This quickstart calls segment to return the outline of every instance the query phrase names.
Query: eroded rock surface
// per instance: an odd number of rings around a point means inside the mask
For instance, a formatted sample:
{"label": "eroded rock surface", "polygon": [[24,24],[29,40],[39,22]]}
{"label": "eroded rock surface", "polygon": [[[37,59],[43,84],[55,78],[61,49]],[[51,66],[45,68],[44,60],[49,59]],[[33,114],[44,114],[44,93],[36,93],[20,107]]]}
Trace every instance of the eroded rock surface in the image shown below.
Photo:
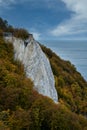
{"label": "eroded rock surface", "polygon": [[45,95],[43,96],[47,96],[51,98],[56,102],[58,102],[58,98],[57,93],[55,87],[55,83],[53,74],[51,68],[49,61],[45,54],[43,52],[41,48],[37,42],[32,38],[27,41],[23,42],[25,41],[15,38],[13,38],[12,41],[14,48],[15,55],[15,59],[20,60],[24,65],[25,70],[26,74],[27,77],[31,78],[34,83],[34,87],[39,93]]}

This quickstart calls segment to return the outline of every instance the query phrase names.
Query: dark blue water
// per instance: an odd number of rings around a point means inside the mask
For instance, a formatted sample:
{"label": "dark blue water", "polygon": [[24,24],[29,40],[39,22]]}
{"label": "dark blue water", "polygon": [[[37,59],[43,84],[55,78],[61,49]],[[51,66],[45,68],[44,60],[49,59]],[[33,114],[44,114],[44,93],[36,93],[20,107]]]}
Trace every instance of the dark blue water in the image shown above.
{"label": "dark blue water", "polygon": [[41,41],[43,44],[50,48],[55,52],[56,52],[56,54],[60,56],[62,59],[71,61],[72,65],[73,63],[77,69],[77,72],[78,70],[87,81],[87,41],[77,40],[72,41],[70,40],[64,41],[60,40],[62,41]]}

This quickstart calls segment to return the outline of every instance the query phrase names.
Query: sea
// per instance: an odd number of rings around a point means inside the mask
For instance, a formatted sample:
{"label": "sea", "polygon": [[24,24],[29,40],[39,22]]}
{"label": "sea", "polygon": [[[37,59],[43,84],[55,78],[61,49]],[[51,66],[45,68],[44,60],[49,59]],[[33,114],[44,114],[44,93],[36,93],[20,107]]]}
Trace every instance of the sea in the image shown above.
{"label": "sea", "polygon": [[87,81],[87,40],[50,40],[52,41],[48,40],[46,41],[42,41],[40,42],[49,48],[53,51],[59,56],[63,59],[66,60],[70,61],[76,68],[78,72],[79,71],[86,81]]}

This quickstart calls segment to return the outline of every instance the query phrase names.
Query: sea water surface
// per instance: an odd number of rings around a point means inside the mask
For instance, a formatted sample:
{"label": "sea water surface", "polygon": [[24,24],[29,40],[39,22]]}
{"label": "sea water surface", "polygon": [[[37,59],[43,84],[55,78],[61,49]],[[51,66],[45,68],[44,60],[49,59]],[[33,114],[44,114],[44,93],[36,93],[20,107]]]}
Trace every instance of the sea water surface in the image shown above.
{"label": "sea water surface", "polygon": [[64,40],[57,40],[59,41],[52,40],[54,41],[50,40],[52,41],[40,41],[49,48],[51,48],[56,54],[62,58],[62,59],[71,61],[72,65],[73,63],[76,68],[78,72],[79,71],[86,81],[87,79],[87,40],[66,40],[62,41]]}

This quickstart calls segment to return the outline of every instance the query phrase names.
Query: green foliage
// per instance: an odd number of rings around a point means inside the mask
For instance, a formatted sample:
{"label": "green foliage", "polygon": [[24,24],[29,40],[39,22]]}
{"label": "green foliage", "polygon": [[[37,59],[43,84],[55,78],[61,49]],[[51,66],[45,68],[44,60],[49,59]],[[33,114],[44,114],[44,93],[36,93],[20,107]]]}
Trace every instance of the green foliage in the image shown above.
{"label": "green foliage", "polygon": [[29,36],[29,34],[27,30],[20,28],[21,29],[16,28],[18,29],[15,28],[13,34],[14,36],[18,38],[27,39]]}
{"label": "green foliage", "polygon": [[7,29],[8,23],[5,19],[4,21],[0,16],[0,29],[4,30],[5,31]]}
{"label": "green foliage", "polygon": [[11,32],[13,35],[14,36],[18,38],[20,38],[24,40],[28,38],[29,36],[29,34],[27,30],[23,28],[14,28],[13,26],[9,25],[7,21],[2,19],[1,17],[0,20],[0,37],[3,36],[3,32]]}
{"label": "green foliage", "polygon": [[54,76],[55,76],[55,85],[58,93],[59,99],[59,101],[65,104],[70,110],[80,114],[87,115],[87,83],[83,78],[80,73],[76,71],[76,69],[69,61],[65,61],[61,59],[54,53],[49,49],[44,46],[41,45],[42,49],[45,53],[49,59],[50,61]]}
{"label": "green foliage", "polygon": [[[76,70],[74,66],[69,62],[63,61],[50,50],[42,46],[43,51],[45,52],[50,61],[53,71],[55,79],[55,83],[56,87],[59,97],[59,103],[55,104],[52,100],[47,97],[43,96],[39,94],[34,90],[33,89],[33,84],[31,80],[26,78],[23,65],[18,61],[14,61],[13,54],[13,48],[12,44],[8,43],[7,42],[6,44],[1,35],[0,40],[0,130],[87,130],[87,119],[83,117],[87,115],[87,84],[85,80],[82,77]],[[5,29],[9,30],[14,33],[14,29],[10,26],[8,24],[5,20]],[[84,116],[80,115],[83,114]]]}
{"label": "green foliage", "polygon": [[[64,78],[62,74],[60,76],[60,74],[59,70],[63,69],[58,67],[58,73],[59,74],[55,74],[56,87],[59,95],[60,104],[56,104],[50,99],[37,93],[33,88],[33,84],[31,80],[26,78],[25,76],[24,69],[23,65],[18,61],[14,61],[13,58],[13,49],[12,44],[8,43],[5,43],[1,37],[0,42],[0,129],[3,130],[77,130],[77,129],[81,130],[85,130],[87,127],[87,120],[83,117],[71,112],[70,110],[77,112],[83,113],[85,115],[86,110],[87,112],[85,101],[83,103],[81,100],[83,94],[83,100],[85,96],[86,97],[85,91],[81,90],[85,87],[80,87],[79,83],[78,82],[74,82],[68,87]],[[53,63],[55,64],[57,69],[57,63]],[[49,56],[52,57],[52,54]],[[81,91],[84,93],[79,92]]]}
{"label": "green foliage", "polygon": [[0,29],[0,37],[4,36],[3,35],[3,31],[4,30]]}

